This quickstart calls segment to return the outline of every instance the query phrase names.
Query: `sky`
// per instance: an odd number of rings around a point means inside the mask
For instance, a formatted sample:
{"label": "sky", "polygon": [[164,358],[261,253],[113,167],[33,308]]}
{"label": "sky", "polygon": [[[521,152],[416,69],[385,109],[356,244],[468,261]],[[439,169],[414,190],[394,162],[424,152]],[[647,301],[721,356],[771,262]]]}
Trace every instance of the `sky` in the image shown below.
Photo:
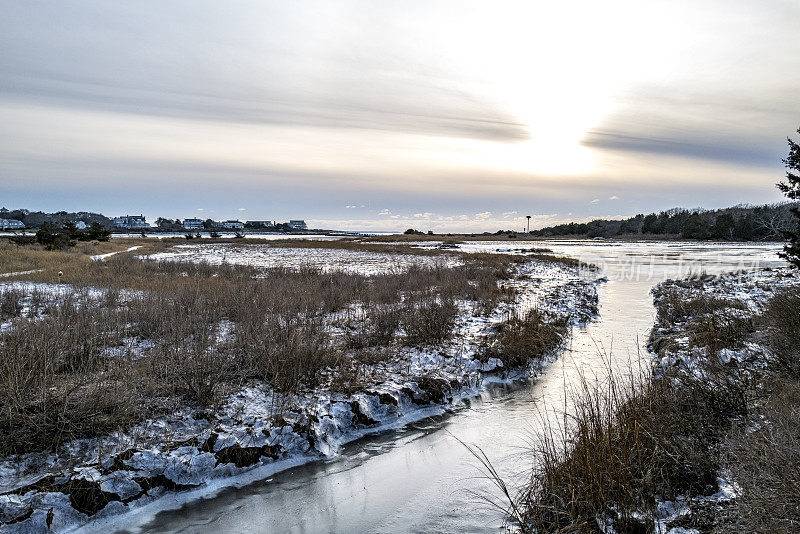
{"label": "sky", "polygon": [[713,207],[781,201],[774,184],[784,176],[781,159],[800,124],[800,5],[797,0],[594,1],[290,1],[12,1],[0,2],[0,206],[48,211],[98,211],[110,216],[144,213],[148,217],[272,220],[305,219],[311,227],[357,230],[489,231],[523,228],[529,214],[532,228],[599,217],[621,217],[678,207]]}

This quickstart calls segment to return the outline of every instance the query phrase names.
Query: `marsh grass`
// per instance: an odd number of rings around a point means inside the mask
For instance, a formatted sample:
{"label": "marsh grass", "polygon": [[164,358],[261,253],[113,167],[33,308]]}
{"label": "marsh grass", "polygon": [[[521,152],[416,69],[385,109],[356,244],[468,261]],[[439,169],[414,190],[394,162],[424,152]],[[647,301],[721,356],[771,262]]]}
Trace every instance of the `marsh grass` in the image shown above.
{"label": "marsh grass", "polygon": [[[717,388],[715,384],[685,376],[666,380],[612,378],[597,389],[586,384],[570,415],[567,432],[547,431],[535,448],[536,467],[530,484],[518,499],[516,507],[525,512],[517,519],[530,532],[578,532],[598,530],[604,518],[612,519],[617,532],[651,532],[655,521],[657,499],[673,499],[680,495],[707,495],[715,492],[720,463],[720,443],[731,425],[731,418],[746,413],[746,405],[728,400],[726,390]],[[713,382],[725,382],[727,378],[719,377]]]}
{"label": "marsh grass", "polygon": [[[87,243],[84,251],[59,252],[20,247],[0,250],[0,255],[22,254],[22,261],[5,261],[8,268],[27,270],[34,266],[45,270],[20,277],[31,282],[61,282],[68,290],[58,298],[41,289],[4,291],[1,299],[3,314],[19,315],[21,299],[30,298],[31,317],[15,319],[14,327],[0,332],[0,455],[39,450],[51,450],[67,440],[123,429],[144,419],[164,415],[182,406],[210,407],[221,401],[225,394],[254,379],[270,385],[279,404],[301,390],[323,383],[346,391],[365,386],[378,363],[391,357],[403,345],[438,344],[450,338],[459,302],[470,304],[474,310],[489,311],[514,295],[497,284],[510,277],[517,256],[474,255],[455,266],[438,263],[369,277],[304,267],[263,269],[228,264],[216,265],[180,261],[158,262],[140,259],[137,254],[120,254],[95,262],[86,255],[126,249],[140,240],[113,241],[96,246]],[[356,345],[346,337],[331,334],[331,317],[346,316],[354,304],[365,311],[360,324],[365,336]],[[144,239],[140,254],[163,249],[170,243]]]}
{"label": "marsh grass", "polygon": [[[0,237],[0,274],[29,271],[43,269],[47,274],[39,275],[39,279],[46,277],[43,281],[52,282],[56,281],[58,271],[66,272],[74,270],[78,271],[91,261],[89,256],[114,252],[121,252],[134,245],[142,246],[144,251],[158,251],[168,247],[169,243],[151,239],[128,239],[122,240],[116,239],[104,242],[97,241],[89,242],[82,242],[75,246],[67,249],[50,251],[39,245],[33,245],[17,246]],[[9,277],[2,280],[13,280],[17,277]],[[26,275],[25,279],[30,279],[30,275]]]}
{"label": "marsh grass", "polygon": [[733,511],[722,526],[729,531],[750,532],[791,533],[800,531],[800,404],[800,290],[795,288],[777,292],[769,302],[758,324],[772,351],[772,358],[762,380],[758,381],[759,396],[751,418],[736,427],[725,446],[724,465],[740,488]]}
{"label": "marsh grass", "polygon": [[503,363],[505,368],[515,368],[532,360],[541,359],[560,345],[567,333],[568,319],[548,317],[537,309],[533,308],[522,315],[514,313],[505,321],[499,324],[496,331],[487,341],[482,356],[484,360],[492,357],[500,359]]}
{"label": "marsh grass", "polygon": [[[687,299],[668,291],[657,307],[659,325],[685,324],[693,337],[692,345],[706,348],[707,359],[701,361],[701,372],[687,373],[674,368],[656,378],[647,373],[624,379],[609,373],[609,380],[595,386],[585,382],[562,428],[547,427],[531,452],[535,465],[530,482],[503,507],[524,532],[600,532],[611,521],[616,532],[653,532],[657,517],[657,502],[684,496],[711,495],[717,491],[717,478],[725,470],[741,488],[732,513],[706,508],[682,518],[682,526],[717,532],[795,532],[800,524],[800,466],[797,449],[800,406],[800,389],[797,385],[800,296],[796,290],[777,294],[770,302],[762,318],[748,319],[743,302],[703,295]],[[733,364],[724,364],[714,357],[720,348],[738,345],[750,335],[762,336],[776,353],[768,368],[756,371]],[[745,319],[725,326],[707,318],[727,315]]]}

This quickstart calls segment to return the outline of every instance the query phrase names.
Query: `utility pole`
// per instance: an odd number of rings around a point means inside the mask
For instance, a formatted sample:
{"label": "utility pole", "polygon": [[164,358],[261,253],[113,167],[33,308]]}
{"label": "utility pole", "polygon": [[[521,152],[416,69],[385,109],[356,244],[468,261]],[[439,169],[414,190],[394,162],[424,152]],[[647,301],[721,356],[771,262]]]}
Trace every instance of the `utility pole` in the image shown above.
{"label": "utility pole", "polygon": [[530,222],[531,216],[529,215],[526,216],[527,220],[527,233],[530,233]]}

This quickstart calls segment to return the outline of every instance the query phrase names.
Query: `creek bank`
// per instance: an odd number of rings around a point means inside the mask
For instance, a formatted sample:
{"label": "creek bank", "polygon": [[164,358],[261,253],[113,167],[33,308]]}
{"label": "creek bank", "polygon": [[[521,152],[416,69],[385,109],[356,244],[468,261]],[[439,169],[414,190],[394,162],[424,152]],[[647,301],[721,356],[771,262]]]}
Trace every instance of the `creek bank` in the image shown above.
{"label": "creek bank", "polygon": [[767,384],[773,380],[775,361],[782,357],[773,346],[767,316],[773,298],[800,289],[800,279],[796,270],[789,267],[665,282],[653,289],[659,320],[652,332],[649,347],[657,357],[654,369],[654,379],[710,383],[717,385],[719,399],[726,404],[717,408],[719,435],[711,441],[714,474],[707,491],[698,495],[685,494],[672,501],[660,500],[656,531],[674,534],[697,534],[737,528],[737,498],[741,497],[742,489],[730,467],[733,460],[728,452],[739,447],[742,436],[763,423],[764,415],[761,409],[772,394]]}
{"label": "creek bank", "polygon": [[[650,532],[676,534],[736,531],[744,509],[741,503],[753,458],[770,452],[770,447],[742,452],[748,435],[773,424],[776,412],[766,410],[787,383],[776,370],[776,363],[787,358],[775,345],[776,329],[792,330],[800,312],[800,278],[790,268],[780,268],[664,281],[652,290],[658,316],[648,343],[652,360],[630,378],[613,377],[595,389],[587,388],[577,400],[562,440],[544,440],[537,450],[537,463],[530,482],[510,509],[522,532],[560,532],[577,528],[608,533]],[[782,306],[776,322],[774,301],[784,299],[794,294],[794,304]],[[776,389],[775,380],[785,382]]]}
{"label": "creek bank", "polygon": [[380,363],[382,380],[347,394],[319,388],[290,396],[278,394],[263,383],[253,383],[230,396],[218,410],[184,409],[117,434],[67,443],[56,452],[17,455],[0,461],[0,520],[10,532],[66,532],[96,520],[113,517],[175,492],[202,487],[212,481],[219,482],[262,467],[263,472],[335,455],[341,445],[371,433],[385,431],[442,412],[494,382],[510,383],[527,379],[557,354],[555,349],[527,366],[508,370],[500,358],[484,358],[481,347],[489,333],[510,316],[535,307],[560,326],[588,321],[597,310],[595,280],[587,280],[575,269],[543,262],[521,264],[516,276],[507,282],[518,290],[517,302],[505,303],[488,316],[459,315],[456,338],[437,347],[404,347],[393,361]]}

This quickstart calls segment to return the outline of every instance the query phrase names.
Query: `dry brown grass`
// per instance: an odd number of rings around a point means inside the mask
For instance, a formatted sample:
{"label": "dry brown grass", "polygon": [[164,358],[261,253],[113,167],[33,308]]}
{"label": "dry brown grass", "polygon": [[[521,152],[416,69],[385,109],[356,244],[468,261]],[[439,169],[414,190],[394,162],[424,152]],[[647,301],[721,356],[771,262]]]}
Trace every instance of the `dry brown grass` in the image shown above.
{"label": "dry brown grass", "polygon": [[683,322],[692,317],[696,317],[730,309],[739,310],[744,310],[748,308],[740,301],[716,296],[704,293],[688,299],[682,292],[674,288],[670,288],[658,295],[660,298],[657,308],[658,320],[660,324],[674,324]]}
{"label": "dry brown grass", "polygon": [[762,327],[767,329],[769,342],[775,358],[773,365],[776,371],[787,376],[800,377],[800,289],[796,288],[791,290],[780,292],[771,299],[761,320]]}
{"label": "dry brown grass", "polygon": [[800,531],[800,404],[800,291],[796,288],[779,292],[771,299],[759,323],[773,352],[773,357],[763,379],[757,385],[761,402],[757,403],[752,417],[736,427],[725,445],[725,467],[739,486],[740,492],[732,512],[719,530],[727,532],[792,533]]}
{"label": "dry brown grass", "polygon": [[721,377],[711,383],[688,377],[678,379],[635,382],[615,380],[597,390],[586,389],[570,416],[570,426],[566,436],[554,432],[545,437],[536,451],[537,467],[531,483],[517,506],[524,511],[521,521],[530,532],[581,532],[598,530],[597,518],[607,517],[614,520],[616,532],[651,532],[657,499],[673,499],[680,495],[707,495],[716,491],[716,479],[720,464],[720,444],[731,424],[731,418],[746,411],[746,405],[727,399],[727,388],[717,388],[728,379]]}
{"label": "dry brown grass", "polygon": [[567,331],[567,318],[557,320],[547,317],[536,309],[532,309],[522,316],[515,315],[499,325],[497,331],[487,342],[483,355],[484,360],[493,357],[500,359],[506,368],[514,368],[535,359],[541,359],[560,345]]}
{"label": "dry brown grass", "polygon": [[[647,377],[634,381],[613,379],[594,390],[585,386],[563,434],[553,430],[544,437],[535,452],[537,465],[531,482],[513,508],[524,530],[532,532],[594,532],[599,530],[598,517],[613,520],[617,532],[652,532],[657,502],[685,495],[710,495],[717,490],[717,480],[723,466],[723,450],[730,450],[730,434],[739,422],[748,420],[756,400],[764,394],[763,386],[754,374],[735,365],[723,365],[711,357],[702,364],[701,376],[672,369],[658,379]],[[740,313],[747,308],[742,302],[703,294],[687,299],[677,290],[659,294],[658,323],[668,328],[681,323],[688,329],[692,346],[705,347],[707,355],[712,356],[722,347],[738,345],[753,332],[754,322]],[[797,308],[781,300],[774,305],[772,324],[786,324],[785,314],[797,313]],[[712,529],[719,520],[713,513],[690,516],[691,526]],[[765,486],[753,496],[754,503],[770,493]],[[747,458],[740,463],[740,470],[754,469],[755,465]],[[734,451],[753,450],[749,445],[733,447]],[[789,450],[781,452],[787,460],[795,457]],[[797,500],[783,500],[781,506],[788,506]],[[798,477],[786,482],[791,488]],[[760,476],[751,472],[750,481]],[[785,436],[784,442],[789,443],[792,436]],[[757,454],[765,455],[763,445]],[[792,340],[793,331],[786,334]]]}
{"label": "dry brown grass", "polygon": [[[511,295],[498,289],[498,281],[507,277],[514,258],[476,257],[461,266],[434,265],[371,277],[305,268],[259,269],[243,266],[139,260],[136,254],[170,246],[162,241],[142,240],[148,248],[131,254],[120,254],[103,261],[89,261],[88,255],[102,252],[93,246],[84,252],[21,251],[25,271],[34,260],[46,270],[17,278],[53,283],[53,269],[63,270],[62,281],[77,291],[57,300],[35,291],[30,295],[33,318],[16,318],[15,326],[0,333],[0,454],[52,449],[67,440],[115,430],[187,405],[206,406],[219,402],[223,394],[251,380],[265,381],[280,393],[294,393],[333,376],[334,387],[355,387],[370,364],[389,356],[379,348],[407,344],[440,343],[451,335],[457,300],[471,302],[475,310],[489,310]],[[366,337],[361,350],[351,353],[352,340],[329,334],[330,317],[348,317],[354,303],[366,311],[361,324]],[[12,316],[20,305],[21,293],[3,292],[2,310]],[[146,340],[154,344],[131,352],[125,347]],[[126,240],[113,250],[123,250],[140,241]],[[91,296],[84,288],[103,288],[102,296]]]}
{"label": "dry brown grass", "polygon": [[[19,246],[12,244],[5,240],[0,239],[0,274],[38,270],[44,271],[36,276],[37,280],[52,282],[58,282],[57,272],[61,271],[66,275],[83,270],[91,261],[90,256],[115,252],[121,252],[135,245],[143,247],[137,254],[162,250],[170,244],[153,239],[114,239],[104,242],[95,241],[89,242],[79,242],[76,246],[61,250],[49,251],[39,245],[31,245]],[[1,281],[19,279],[23,278],[27,280],[31,279],[30,275],[5,277]]]}
{"label": "dry brown grass", "polygon": [[741,489],[733,513],[720,532],[794,533],[800,531],[800,431],[800,387],[795,380],[780,379],[770,385],[772,393],[760,412],[764,419],[754,427],[739,426],[727,442],[725,458],[725,467]]}
{"label": "dry brown grass", "polygon": [[[721,297],[705,293],[688,297],[681,291],[674,288],[658,293],[657,324],[663,327],[682,323],[688,335],[691,347],[706,348],[711,355],[724,348],[737,349],[741,347],[743,342],[755,329],[755,324],[748,311],[746,305],[739,300]],[[684,281],[688,285],[693,285],[695,281]]]}

